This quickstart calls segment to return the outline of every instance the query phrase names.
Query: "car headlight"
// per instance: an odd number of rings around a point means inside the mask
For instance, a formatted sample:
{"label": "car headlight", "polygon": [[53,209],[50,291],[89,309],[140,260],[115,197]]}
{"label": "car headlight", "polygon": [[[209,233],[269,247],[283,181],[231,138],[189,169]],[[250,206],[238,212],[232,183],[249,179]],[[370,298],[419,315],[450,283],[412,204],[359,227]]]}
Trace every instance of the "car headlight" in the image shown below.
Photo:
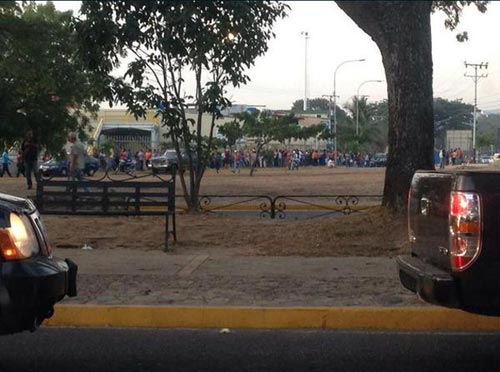
{"label": "car headlight", "polygon": [[27,216],[11,212],[3,217],[8,217],[8,224],[5,218],[3,219],[4,227],[0,227],[0,252],[5,260],[15,260],[28,258],[38,253],[40,248],[39,247],[38,241],[29,219]]}

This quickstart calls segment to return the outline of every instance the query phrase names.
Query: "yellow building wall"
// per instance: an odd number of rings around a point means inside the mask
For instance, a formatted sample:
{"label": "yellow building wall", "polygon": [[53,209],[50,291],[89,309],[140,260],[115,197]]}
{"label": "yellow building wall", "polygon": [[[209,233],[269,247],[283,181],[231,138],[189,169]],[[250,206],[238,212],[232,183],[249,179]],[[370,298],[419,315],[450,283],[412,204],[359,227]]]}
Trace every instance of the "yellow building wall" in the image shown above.
{"label": "yellow building wall", "polygon": [[157,111],[153,110],[148,111],[145,119],[141,117],[136,120],[133,114],[128,113],[127,110],[121,109],[107,109],[98,111],[98,117],[97,121],[103,120],[103,123],[122,123],[126,124],[145,123],[153,123],[159,125],[160,123],[160,117],[155,117]]}

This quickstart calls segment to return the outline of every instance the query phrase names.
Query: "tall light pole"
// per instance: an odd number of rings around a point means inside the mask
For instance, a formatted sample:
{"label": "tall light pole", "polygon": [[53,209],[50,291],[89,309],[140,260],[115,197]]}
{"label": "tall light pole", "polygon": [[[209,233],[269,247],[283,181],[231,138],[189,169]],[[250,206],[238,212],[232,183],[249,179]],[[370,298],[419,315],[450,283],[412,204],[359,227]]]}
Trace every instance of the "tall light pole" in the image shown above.
{"label": "tall light pole", "polygon": [[308,60],[307,49],[309,36],[307,31],[302,31],[300,35],[304,35],[305,47],[305,58],[304,67],[305,71],[304,72],[304,98],[303,107],[304,113],[307,109],[307,58]]}
{"label": "tall light pole", "polygon": [[[366,60],[364,59],[354,59],[352,60],[347,60],[342,62],[338,65],[337,66],[334,72],[334,85],[333,96],[334,100],[333,109],[333,116],[334,132],[335,136],[334,141],[334,147],[335,155],[336,157],[337,149],[337,128],[336,109],[337,105],[336,104],[336,97],[337,99],[336,90],[336,75],[339,68],[343,65],[347,63],[354,62],[361,62]],[[330,134],[331,132],[331,127],[330,129]]]}
{"label": "tall light pole", "polygon": [[356,97],[356,136],[360,135],[359,134],[359,96],[360,88],[365,84],[371,82],[375,82],[379,83],[384,81],[382,80],[365,80],[367,81],[363,81],[358,87]]}

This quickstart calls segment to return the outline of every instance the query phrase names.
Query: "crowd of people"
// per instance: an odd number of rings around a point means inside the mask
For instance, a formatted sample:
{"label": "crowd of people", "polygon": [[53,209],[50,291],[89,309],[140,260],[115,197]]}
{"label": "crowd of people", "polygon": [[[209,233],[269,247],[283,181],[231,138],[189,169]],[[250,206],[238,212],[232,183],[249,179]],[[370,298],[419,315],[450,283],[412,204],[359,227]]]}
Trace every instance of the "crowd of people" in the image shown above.
{"label": "crowd of people", "polygon": [[[367,153],[341,152],[329,151],[325,149],[320,150],[312,149],[303,150],[299,149],[290,149],[284,148],[273,150],[264,150],[257,155],[256,149],[215,151],[212,155],[208,162],[208,166],[214,169],[218,172],[222,169],[231,169],[238,173],[240,169],[254,165],[259,168],[276,167],[282,167],[290,169],[298,169],[304,166],[324,166],[333,167],[337,166],[356,167],[369,167],[374,154]],[[124,148],[120,150],[113,150],[109,153],[95,149],[92,155],[101,160],[101,168],[115,170],[128,165],[139,171],[148,169],[151,159],[160,157],[163,154],[157,149],[138,150],[134,153],[129,149]]]}
{"label": "crowd of people", "polygon": [[439,168],[443,168],[447,165],[461,165],[465,160],[464,154],[461,148],[460,147],[458,148],[446,150],[447,149],[443,148],[439,151],[439,160],[440,160],[439,164],[440,164]]}
{"label": "crowd of people", "polygon": [[320,150],[312,149],[305,150],[297,149],[287,149],[285,148],[272,151],[264,151],[258,154],[255,149],[249,150],[237,150],[233,151],[229,150],[214,152],[210,160],[210,167],[216,169],[218,173],[222,168],[231,168],[238,172],[243,167],[249,167],[253,165],[260,168],[273,167],[284,167],[290,169],[297,169],[304,166],[325,166],[332,167],[336,166],[357,167],[370,167],[374,155],[369,153],[339,152],[331,151],[324,149]]}

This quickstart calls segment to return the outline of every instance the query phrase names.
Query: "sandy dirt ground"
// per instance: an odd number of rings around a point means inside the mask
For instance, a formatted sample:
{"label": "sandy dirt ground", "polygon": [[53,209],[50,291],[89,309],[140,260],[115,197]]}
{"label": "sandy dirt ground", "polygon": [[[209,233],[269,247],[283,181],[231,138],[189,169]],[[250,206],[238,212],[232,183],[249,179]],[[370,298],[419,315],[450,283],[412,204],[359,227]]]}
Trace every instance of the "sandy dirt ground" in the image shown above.
{"label": "sandy dirt ground", "polygon": [[[164,218],[152,217],[104,217],[43,216],[50,240],[58,256],[74,258],[81,268],[79,276],[79,296],[69,302],[109,304],[195,305],[340,306],[406,306],[415,304],[415,298],[400,285],[394,262],[390,257],[408,252],[406,218],[393,216],[380,207],[374,207],[362,213],[302,220],[228,216],[206,213],[194,215],[180,212],[177,219],[178,242],[172,246],[174,255],[164,254]],[[208,169],[202,185],[201,194],[239,195],[243,194],[280,195],[382,195],[385,169],[330,169],[310,167],[291,172],[283,169],[258,169],[254,177],[249,177],[247,169],[237,175],[226,169],[220,175]],[[356,259],[356,255],[366,267],[358,270],[351,266],[352,275],[338,275],[337,279],[300,275],[296,277],[271,270],[267,273],[253,272],[250,276],[232,272],[225,275],[223,269],[234,260],[256,259],[279,260],[281,266],[292,264],[285,260],[297,258],[296,272],[301,273],[300,267],[310,260],[332,258],[327,271],[333,272],[336,260]],[[35,191],[26,189],[25,179],[2,177],[0,181],[0,191],[24,197],[34,197]],[[177,275],[190,267],[193,257],[207,257],[202,266],[188,276]],[[173,266],[172,273],[162,269],[160,262]],[[368,267],[378,268],[377,275],[368,275]],[[221,268],[208,270],[214,262],[220,262]],[[109,269],[113,264],[121,270],[115,274]],[[89,252],[81,249],[86,243],[94,249]],[[386,266],[369,261],[382,260]],[[177,182],[178,193],[183,193]],[[174,266],[177,261],[185,263]]]}
{"label": "sandy dirt ground", "polygon": [[[208,214],[194,215],[180,212],[177,219],[177,243],[171,246],[176,254],[218,254],[287,256],[291,255],[312,256],[391,256],[403,250],[406,234],[404,221],[395,218],[380,208],[374,208],[365,213],[345,216],[318,218],[309,220],[246,218]],[[347,168],[328,169],[310,166],[293,172],[283,169],[258,169],[253,178],[248,175],[248,170],[244,170],[238,175],[226,169],[220,175],[211,170],[207,171],[202,187],[202,194],[214,194],[235,195],[242,194],[281,195],[285,194],[310,195],[382,195],[385,169],[365,169]],[[157,217],[99,217],[45,216],[44,220],[53,246],[58,249],[79,249],[86,243],[96,249],[109,249],[162,250],[164,246],[164,219]],[[34,197],[34,190],[26,190],[23,178],[2,177],[0,181],[0,191],[16,195]]]}

